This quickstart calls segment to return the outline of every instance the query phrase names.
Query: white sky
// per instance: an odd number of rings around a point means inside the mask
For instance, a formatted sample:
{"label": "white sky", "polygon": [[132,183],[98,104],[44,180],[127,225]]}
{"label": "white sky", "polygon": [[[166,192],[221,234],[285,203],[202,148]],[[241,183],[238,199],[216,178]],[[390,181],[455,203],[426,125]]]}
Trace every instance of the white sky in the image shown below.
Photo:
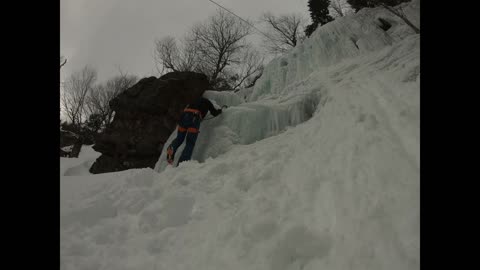
{"label": "white sky", "polygon": [[[143,77],[157,75],[153,59],[154,40],[169,35],[181,38],[195,23],[203,21],[216,11],[217,6],[207,0],[60,0],[60,25],[61,35],[60,54],[65,56],[68,60],[67,64],[61,69],[61,79],[65,78],[73,72],[79,70],[88,64],[96,69],[99,77],[99,81],[103,81],[116,74],[119,66],[123,71]],[[309,18],[307,0],[213,0],[245,19],[257,20],[262,13],[269,11],[276,15],[288,13],[300,13]]]}

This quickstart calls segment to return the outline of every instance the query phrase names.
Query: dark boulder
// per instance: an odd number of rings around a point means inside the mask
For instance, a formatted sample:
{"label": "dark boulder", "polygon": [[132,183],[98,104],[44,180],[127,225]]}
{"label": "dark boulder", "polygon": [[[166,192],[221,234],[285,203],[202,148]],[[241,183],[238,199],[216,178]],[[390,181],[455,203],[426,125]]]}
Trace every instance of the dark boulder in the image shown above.
{"label": "dark boulder", "polygon": [[189,72],[171,72],[159,78],[153,77],[145,78],[110,101],[110,106],[115,113],[114,120],[102,133],[97,136],[93,149],[102,153],[90,169],[90,173],[101,173],[124,170],[132,168],[143,168],[148,167],[153,168],[159,157],[163,145],[174,130],[182,112],[185,106],[201,96],[209,87],[208,79],[204,74]]}

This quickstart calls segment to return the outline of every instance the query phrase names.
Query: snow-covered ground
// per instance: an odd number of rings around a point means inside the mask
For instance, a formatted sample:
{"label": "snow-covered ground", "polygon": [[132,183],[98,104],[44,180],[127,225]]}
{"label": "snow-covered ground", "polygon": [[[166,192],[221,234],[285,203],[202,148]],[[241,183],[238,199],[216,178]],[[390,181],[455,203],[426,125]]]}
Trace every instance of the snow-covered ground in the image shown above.
{"label": "snow-covered ground", "polygon": [[[318,29],[309,39],[286,55],[271,61],[253,89],[242,90],[236,94],[208,92],[207,96],[218,105],[230,105],[219,117],[203,122],[192,160],[174,168],[166,166],[163,153],[154,169],[140,169],[96,175],[88,174],[88,166],[99,154],[86,147],[77,159],[61,158],[61,269],[270,269],[274,270],[313,269],[419,269],[420,129],[420,66],[419,53],[420,37],[396,18],[381,9],[368,9],[328,24]],[[411,20],[419,25],[419,1],[412,1],[405,9]],[[391,22],[392,28],[385,32],[377,26],[379,17]]]}
{"label": "snow-covered ground", "polygon": [[92,146],[88,146],[84,145],[82,147],[78,158],[72,158],[60,157],[60,176],[83,175],[87,175],[91,173],[87,172],[93,163],[101,154],[93,150]]}

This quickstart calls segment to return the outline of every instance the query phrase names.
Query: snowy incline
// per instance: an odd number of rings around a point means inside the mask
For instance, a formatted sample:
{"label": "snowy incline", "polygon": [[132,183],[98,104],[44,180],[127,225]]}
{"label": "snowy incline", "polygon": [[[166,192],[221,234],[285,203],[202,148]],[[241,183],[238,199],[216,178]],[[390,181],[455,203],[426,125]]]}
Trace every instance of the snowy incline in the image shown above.
{"label": "snowy incline", "polygon": [[[86,167],[96,155],[83,155],[70,165],[62,165],[61,188],[61,269],[169,269],[267,269],[271,270],[356,269],[419,269],[420,129],[420,67],[419,56],[420,38],[399,20],[381,9],[367,9],[320,27],[309,39],[286,55],[272,61],[253,89],[244,89],[237,94],[207,92],[217,105],[231,105],[221,116],[204,122],[193,159],[175,168],[165,166],[163,153],[154,169],[141,169],[90,176]],[[419,1],[413,1],[404,8],[412,21],[418,25]],[[378,27],[379,16],[393,26],[385,31]]]}

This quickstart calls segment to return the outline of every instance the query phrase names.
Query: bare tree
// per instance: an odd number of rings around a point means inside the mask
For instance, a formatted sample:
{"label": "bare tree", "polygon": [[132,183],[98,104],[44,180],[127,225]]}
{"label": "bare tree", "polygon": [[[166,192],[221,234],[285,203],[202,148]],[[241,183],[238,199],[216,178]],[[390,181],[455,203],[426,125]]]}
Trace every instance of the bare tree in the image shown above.
{"label": "bare tree", "polygon": [[179,54],[175,39],[174,37],[168,36],[160,40],[155,41],[155,61],[162,65],[162,71],[159,71],[159,73],[163,73],[163,69],[167,69],[173,71],[179,71],[178,63],[179,59]]}
{"label": "bare tree", "polygon": [[203,73],[208,77],[213,89],[220,90],[233,90],[244,86],[252,76],[256,76],[262,67],[264,59],[259,52],[255,50],[251,44],[247,42],[246,38],[251,32],[251,26],[249,22],[240,20],[234,16],[222,10],[218,10],[215,14],[202,23],[196,24],[178,44],[174,37],[168,36],[155,42],[155,62],[161,66],[161,71],[158,67],[157,69],[161,75],[165,71],[193,71]]}
{"label": "bare tree", "polygon": [[245,87],[249,84],[251,84],[252,79],[259,74],[261,74],[263,70],[263,66],[264,58],[260,53],[260,52],[254,49],[253,46],[247,46],[244,50],[241,56],[240,63],[235,70],[237,75],[233,77],[231,90],[236,90]]}
{"label": "bare tree", "polygon": [[277,17],[270,13],[264,13],[260,19],[262,22],[266,23],[268,30],[269,34],[269,38],[264,38],[264,45],[266,49],[270,52],[275,54],[279,53],[283,53],[298,45],[296,44],[305,38],[303,30],[306,24],[306,19],[300,15],[296,14],[281,15]]}
{"label": "bare tree", "polygon": [[[175,38],[171,36],[166,37],[159,40],[155,41],[155,48],[154,55],[155,61],[157,65],[157,71],[161,74],[163,74],[165,70],[170,71],[192,71],[196,69],[197,50],[196,43],[193,37],[187,36],[183,38],[183,43],[178,46]],[[158,68],[158,64],[160,64],[162,68],[160,71]]]}
{"label": "bare tree", "polygon": [[137,77],[133,75],[129,75],[120,71],[120,74],[110,79],[103,84],[99,84],[94,87],[89,95],[86,103],[87,109],[90,115],[96,114],[99,118],[103,126],[110,124],[113,119],[113,112],[110,107],[109,104],[110,101],[121,93],[132,86],[138,81]]}
{"label": "bare tree", "polygon": [[94,86],[93,86],[89,95],[87,96],[85,105],[86,107],[87,113],[90,115],[105,115],[106,111],[105,109],[106,105],[108,108],[109,94],[106,90],[105,84],[98,84]]}
{"label": "bare tree", "polygon": [[198,56],[196,70],[206,74],[209,78],[213,87],[219,82],[219,77],[227,67],[238,63],[239,58],[242,54],[243,49],[247,47],[246,37],[251,33],[251,29],[250,25],[237,19],[232,15],[222,10],[218,10],[216,14],[210,17],[205,23],[197,24],[191,31],[191,39],[194,44]]}
{"label": "bare tree", "polygon": [[92,68],[86,65],[81,71],[73,73],[67,80],[64,85],[64,89],[63,93],[61,97],[61,104],[63,108],[65,114],[72,124],[78,126],[87,118],[86,112],[86,102],[88,95],[92,88],[94,83],[97,78],[97,72]]}
{"label": "bare tree", "polygon": [[183,39],[183,44],[181,48],[182,48],[180,56],[181,60],[179,64],[179,67],[181,71],[193,71],[197,69],[198,69],[198,65],[197,65],[199,61],[197,41],[196,37],[192,35],[193,36],[185,36]]}
{"label": "bare tree", "polygon": [[330,12],[331,16],[335,18],[342,17],[354,12],[354,11],[351,7],[346,0],[330,0]]}

